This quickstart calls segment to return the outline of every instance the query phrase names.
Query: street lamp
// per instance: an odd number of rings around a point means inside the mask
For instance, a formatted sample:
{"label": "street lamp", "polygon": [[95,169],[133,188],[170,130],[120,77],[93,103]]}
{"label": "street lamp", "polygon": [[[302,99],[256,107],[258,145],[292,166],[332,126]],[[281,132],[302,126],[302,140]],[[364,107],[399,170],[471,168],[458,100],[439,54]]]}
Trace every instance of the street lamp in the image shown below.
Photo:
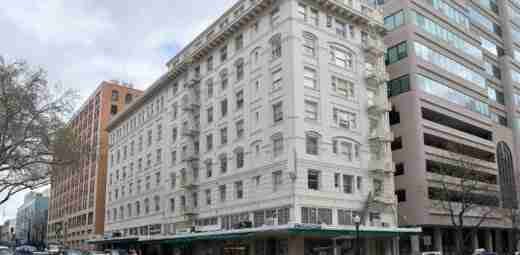
{"label": "street lamp", "polygon": [[359,233],[359,228],[361,221],[361,219],[359,215],[355,215],[353,219],[354,222],[356,227],[356,255],[361,255]]}

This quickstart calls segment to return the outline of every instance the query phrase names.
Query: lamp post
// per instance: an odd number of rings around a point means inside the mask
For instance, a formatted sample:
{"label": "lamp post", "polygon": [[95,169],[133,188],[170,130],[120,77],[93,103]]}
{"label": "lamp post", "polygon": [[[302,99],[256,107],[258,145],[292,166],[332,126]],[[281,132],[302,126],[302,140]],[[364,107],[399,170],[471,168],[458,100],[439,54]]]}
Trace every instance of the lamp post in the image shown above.
{"label": "lamp post", "polygon": [[361,219],[359,215],[355,215],[353,219],[356,227],[356,255],[361,255],[360,243],[359,230],[360,225],[361,221]]}

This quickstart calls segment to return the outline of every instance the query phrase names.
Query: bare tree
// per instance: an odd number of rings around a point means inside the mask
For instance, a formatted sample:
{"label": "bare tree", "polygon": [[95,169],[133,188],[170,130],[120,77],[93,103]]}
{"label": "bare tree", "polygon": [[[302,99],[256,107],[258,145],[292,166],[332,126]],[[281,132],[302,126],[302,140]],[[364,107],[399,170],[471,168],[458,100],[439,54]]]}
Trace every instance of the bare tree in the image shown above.
{"label": "bare tree", "polygon": [[474,234],[479,228],[492,214],[498,210],[499,200],[497,192],[493,190],[494,184],[490,183],[487,175],[483,175],[478,169],[479,168],[477,164],[463,156],[452,156],[450,160],[445,160],[442,162],[429,162],[430,171],[435,173],[434,181],[435,185],[428,190],[429,198],[433,201],[432,206],[449,215],[449,219],[455,230],[455,242],[457,254],[464,254],[464,244],[474,235],[463,235],[464,229],[470,229]]}
{"label": "bare tree", "polygon": [[75,163],[82,149],[77,146],[79,140],[73,132],[67,127],[66,118],[72,113],[76,97],[76,93],[71,90],[61,90],[57,87],[49,87],[45,71],[39,68],[33,69],[24,62],[7,63],[0,55],[0,205],[9,200],[12,195],[22,191],[35,189],[48,184],[49,180],[49,174],[53,166],[70,164]]}

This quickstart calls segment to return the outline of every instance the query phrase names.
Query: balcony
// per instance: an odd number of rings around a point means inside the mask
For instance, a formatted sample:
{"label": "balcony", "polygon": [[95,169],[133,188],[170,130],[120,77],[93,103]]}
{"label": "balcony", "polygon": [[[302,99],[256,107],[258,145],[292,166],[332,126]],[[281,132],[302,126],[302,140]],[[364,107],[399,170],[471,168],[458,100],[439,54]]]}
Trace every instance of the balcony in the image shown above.
{"label": "balcony", "polygon": [[365,68],[366,74],[367,85],[374,87],[378,87],[385,84],[389,79],[388,73],[386,71],[382,70],[379,69],[373,66],[367,66],[366,70]]}
{"label": "balcony", "polygon": [[373,200],[374,202],[379,203],[390,205],[391,204],[395,204],[395,198],[392,191],[392,193],[390,194],[384,194],[374,195]]}
{"label": "balcony", "polygon": [[195,178],[192,171],[189,171],[184,178],[181,177],[180,185],[182,189],[193,190],[191,189],[196,189],[198,186],[198,178]]}
{"label": "balcony", "polygon": [[370,36],[367,37],[367,38],[363,40],[363,48],[365,52],[369,57],[374,58],[380,58],[384,55],[386,48],[383,42],[381,36],[381,39],[377,39]]}
{"label": "balcony", "polygon": [[200,83],[201,79],[201,76],[196,74],[196,75],[193,76],[188,80],[187,87],[192,87]]}
{"label": "balcony", "polygon": [[369,135],[369,141],[372,143],[391,143],[393,140],[394,142],[394,133],[389,130],[385,130],[382,126],[374,131],[372,131]]}
{"label": "balcony", "polygon": [[198,96],[194,95],[186,95],[182,98],[182,102],[181,106],[182,110],[187,111],[191,111],[195,112],[198,111],[200,107],[200,103],[199,102],[200,98]]}

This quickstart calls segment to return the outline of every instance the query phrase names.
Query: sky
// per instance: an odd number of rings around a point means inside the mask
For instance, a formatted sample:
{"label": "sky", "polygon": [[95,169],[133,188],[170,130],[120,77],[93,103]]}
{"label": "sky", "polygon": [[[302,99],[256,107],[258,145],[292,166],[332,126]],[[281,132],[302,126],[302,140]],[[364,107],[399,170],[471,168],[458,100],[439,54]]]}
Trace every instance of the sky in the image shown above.
{"label": "sky", "polygon": [[[21,0],[5,0],[0,6],[0,53],[7,61],[24,60],[34,67],[41,67],[47,71],[50,84],[59,84],[63,87],[76,89],[83,100],[103,81],[115,79],[132,83],[136,88],[145,89],[166,70],[165,63],[236,2],[236,0],[150,0],[146,1],[130,0]],[[0,207],[0,222],[16,216],[16,209],[24,202],[22,193]]]}

